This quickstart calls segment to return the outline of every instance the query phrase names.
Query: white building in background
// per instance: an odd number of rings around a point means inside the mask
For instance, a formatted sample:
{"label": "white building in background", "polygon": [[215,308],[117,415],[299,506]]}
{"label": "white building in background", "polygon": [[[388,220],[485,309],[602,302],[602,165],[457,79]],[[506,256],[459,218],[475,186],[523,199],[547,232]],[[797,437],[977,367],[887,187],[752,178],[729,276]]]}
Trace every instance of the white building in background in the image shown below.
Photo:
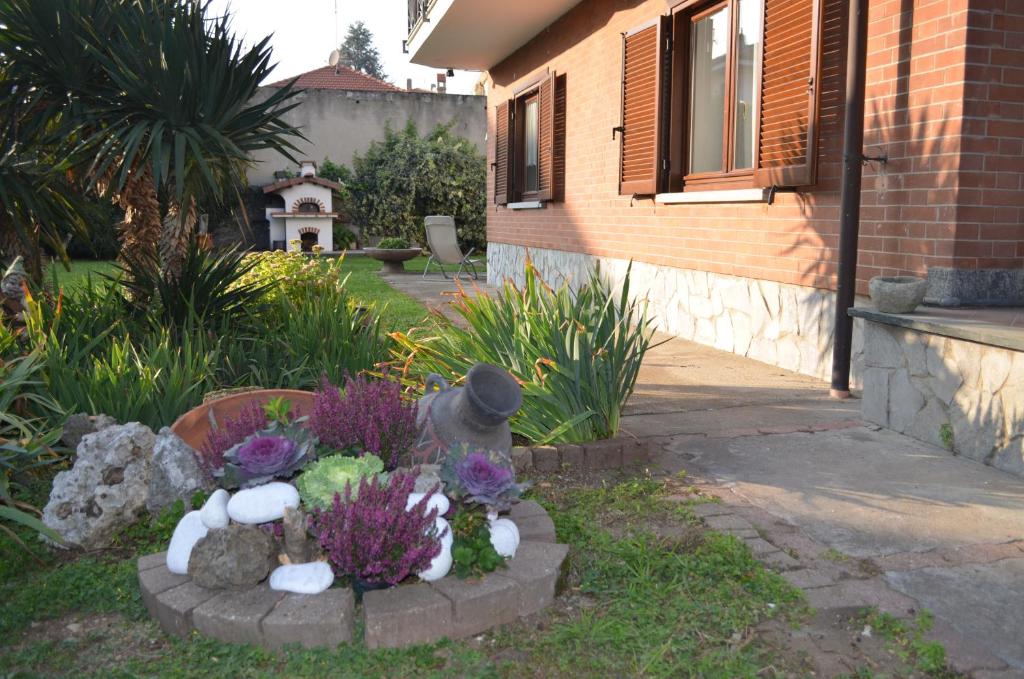
{"label": "white building in background", "polygon": [[287,249],[290,241],[299,240],[303,251],[310,251],[317,244],[326,252],[333,252],[333,222],[339,215],[333,210],[333,193],[342,188],[338,183],[316,176],[317,166],[314,161],[306,160],[300,162],[299,176],[279,181],[264,187],[263,191],[267,196],[266,217],[269,223],[269,249]]}

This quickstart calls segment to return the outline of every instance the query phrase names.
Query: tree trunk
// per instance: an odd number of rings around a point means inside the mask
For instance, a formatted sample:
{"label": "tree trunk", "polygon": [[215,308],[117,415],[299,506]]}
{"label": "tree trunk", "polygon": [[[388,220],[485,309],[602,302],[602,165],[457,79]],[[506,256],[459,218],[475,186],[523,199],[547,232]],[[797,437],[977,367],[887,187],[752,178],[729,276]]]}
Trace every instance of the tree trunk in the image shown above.
{"label": "tree trunk", "polygon": [[165,216],[159,246],[160,258],[163,276],[169,280],[177,280],[180,275],[182,266],[188,249],[189,241],[198,218],[197,207],[194,200],[189,198],[187,204],[187,208],[183,213],[179,204],[172,201]]}
{"label": "tree trunk", "polygon": [[119,235],[121,242],[121,251],[120,258],[123,262],[128,256],[137,260],[157,262],[157,246],[160,241],[162,228],[159,201],[150,165],[144,162],[141,168],[137,167],[131,172],[122,191],[113,198],[115,203],[125,210],[124,221],[119,224]]}

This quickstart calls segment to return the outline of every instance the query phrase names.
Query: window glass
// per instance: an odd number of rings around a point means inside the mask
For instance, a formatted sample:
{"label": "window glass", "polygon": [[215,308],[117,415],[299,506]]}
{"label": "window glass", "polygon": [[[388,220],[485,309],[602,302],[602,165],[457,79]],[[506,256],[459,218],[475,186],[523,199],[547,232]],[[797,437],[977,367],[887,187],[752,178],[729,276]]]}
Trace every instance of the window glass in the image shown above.
{"label": "window glass", "polygon": [[734,168],[739,169],[748,169],[754,166],[754,142],[756,130],[755,110],[757,75],[760,71],[762,6],[762,0],[738,0],[736,48],[736,96],[734,146]]}
{"label": "window glass", "polygon": [[726,60],[731,29],[728,8],[723,7],[691,23],[690,98],[690,173],[722,171],[723,139],[726,83]]}
{"label": "window glass", "polygon": [[525,108],[524,136],[525,154],[525,175],[524,192],[535,192],[539,190],[538,166],[539,147],[538,142],[538,103],[535,97],[534,99],[526,103]]}

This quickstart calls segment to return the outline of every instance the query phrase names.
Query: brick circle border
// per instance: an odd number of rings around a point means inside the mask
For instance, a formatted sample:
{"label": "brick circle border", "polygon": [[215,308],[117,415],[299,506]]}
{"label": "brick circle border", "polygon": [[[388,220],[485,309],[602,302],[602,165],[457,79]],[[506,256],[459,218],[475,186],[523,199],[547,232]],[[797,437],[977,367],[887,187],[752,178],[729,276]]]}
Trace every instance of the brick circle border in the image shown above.
{"label": "brick circle border", "polygon": [[275,650],[294,643],[307,647],[332,647],[353,641],[356,618],[363,620],[365,645],[370,648],[395,647],[468,637],[538,612],[553,603],[561,570],[569,546],[556,543],[554,523],[540,504],[530,501],[516,504],[509,515],[519,528],[521,541],[515,557],[505,567],[478,579],[462,580],[452,575],[432,583],[421,583],[367,592],[357,607],[351,588],[333,588],[313,596],[273,591],[266,583],[245,590],[212,590],[196,586],[188,576],[173,574],[166,568],[166,552],[141,557],[138,561],[138,578],[143,601],[150,614],[166,633],[186,637],[193,631],[228,643],[248,643]]}

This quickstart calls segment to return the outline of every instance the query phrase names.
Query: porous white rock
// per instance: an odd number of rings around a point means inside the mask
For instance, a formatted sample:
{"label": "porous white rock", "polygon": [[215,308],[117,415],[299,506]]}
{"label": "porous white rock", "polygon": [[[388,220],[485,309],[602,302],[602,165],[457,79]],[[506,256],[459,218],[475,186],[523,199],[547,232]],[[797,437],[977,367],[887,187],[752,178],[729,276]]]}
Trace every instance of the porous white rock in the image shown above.
{"label": "porous white rock", "polygon": [[123,425],[109,426],[99,431],[83,436],[79,444],[73,467],[55,475],[50,496],[42,517],[44,524],[61,535],[67,546],[95,549],[108,546],[123,527],[134,522],[145,510],[148,494],[154,448],[156,437],[148,427],[138,422]]}
{"label": "porous white rock", "polygon": [[495,550],[500,556],[508,558],[514,557],[519,544],[520,538],[518,528],[514,522],[506,518],[502,518],[491,521],[490,526],[490,541]]}
{"label": "porous white rock", "polygon": [[216,489],[211,495],[203,506],[200,511],[200,516],[203,524],[210,529],[220,529],[227,528],[229,524],[229,518],[227,507],[230,498],[230,494],[225,489]]}
{"label": "porous white rock", "polygon": [[[444,494],[440,493],[433,493],[430,497],[426,505],[425,512],[429,513],[431,509],[437,508],[437,516],[440,517],[446,514],[450,508],[450,502]],[[409,495],[406,506],[406,511],[410,511],[426,494],[413,492]]]}
{"label": "porous white rock", "polygon": [[298,508],[299,504],[299,494],[295,487],[287,483],[281,482],[272,482],[257,487],[241,490],[231,497],[227,504],[227,512],[231,520],[245,524],[260,524],[282,519],[286,507]]}
{"label": "porous white rock", "polygon": [[199,509],[187,513],[179,522],[174,531],[167,552],[167,569],[173,573],[184,575],[188,573],[189,560],[193,549],[197,542],[207,535],[208,530],[201,520]]}
{"label": "porous white rock", "polygon": [[291,592],[302,594],[315,594],[325,591],[333,584],[334,574],[331,568],[326,562],[318,561],[308,563],[284,565],[278,567],[270,574],[269,583],[271,590]]}
{"label": "porous white rock", "polygon": [[417,574],[421,580],[429,582],[439,580],[447,575],[453,564],[452,552],[453,535],[448,522],[439,516],[436,520],[437,534],[442,535],[441,540],[442,549],[440,553],[432,560],[430,566],[425,570]]}

